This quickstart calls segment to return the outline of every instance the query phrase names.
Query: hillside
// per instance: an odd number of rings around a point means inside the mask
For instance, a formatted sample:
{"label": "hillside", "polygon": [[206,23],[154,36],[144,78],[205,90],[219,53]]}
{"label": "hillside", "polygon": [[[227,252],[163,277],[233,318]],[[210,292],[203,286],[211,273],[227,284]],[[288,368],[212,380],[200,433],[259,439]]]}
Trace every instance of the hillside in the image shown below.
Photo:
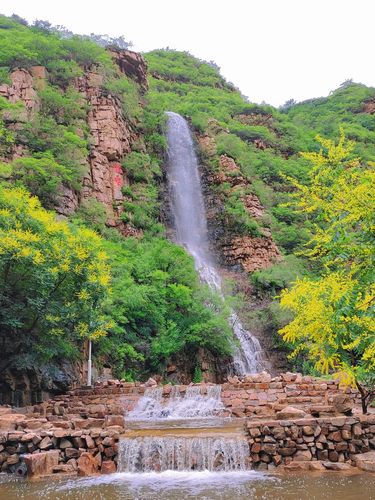
{"label": "hillside", "polygon": [[[171,234],[168,195],[165,185],[165,111],[174,111],[188,118],[195,135],[200,153],[211,241],[218,260],[227,276],[234,304],[250,329],[259,336],[276,369],[286,366],[285,354],[290,349],[276,333],[290,318],[280,311],[276,296],[298,276],[318,274],[320,263],[313,264],[299,253],[310,238],[311,219],[285,205],[294,189],[289,176],[304,184],[309,182],[310,163],[299,151],[319,152],[316,134],[338,140],[340,126],[355,145],[352,157],[361,157],[364,167],[375,160],[375,89],[347,81],[329,96],[300,103],[291,102],[280,109],[249,103],[234,86],[223,79],[217,68],[180,51],[158,50],[142,55],[118,47],[113,40],[107,50],[88,38],[67,34],[45,25],[26,26],[17,20],[0,17],[0,115],[0,236],[0,297],[1,385],[4,401],[20,403],[39,398],[40,391],[59,391],[84,380],[87,338],[93,338],[96,369],[110,368],[115,376],[129,380],[144,379],[153,374],[181,382],[222,377],[220,367],[228,361],[232,349],[227,321],[228,306],[200,283],[191,257],[168,238]],[[302,354],[294,361],[299,369],[312,370]]]}

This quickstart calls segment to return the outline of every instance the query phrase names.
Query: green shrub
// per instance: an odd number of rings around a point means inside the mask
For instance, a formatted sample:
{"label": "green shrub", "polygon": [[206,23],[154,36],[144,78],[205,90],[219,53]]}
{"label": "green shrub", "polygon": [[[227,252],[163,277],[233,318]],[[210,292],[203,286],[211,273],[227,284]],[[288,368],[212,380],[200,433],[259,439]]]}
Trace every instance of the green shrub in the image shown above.
{"label": "green shrub", "polygon": [[307,270],[303,260],[293,255],[289,255],[284,257],[282,262],[275,264],[268,268],[258,270],[251,274],[251,281],[258,292],[272,296],[278,293],[283,289],[289,286],[297,277],[301,277],[307,273]]}
{"label": "green shrub", "polygon": [[10,166],[11,170],[9,176],[14,182],[19,183],[27,188],[30,193],[38,197],[44,206],[51,208],[53,207],[55,198],[59,191],[63,183],[70,184],[72,180],[71,173],[68,169],[56,162],[50,153],[37,153],[32,157],[21,157],[14,160]]}

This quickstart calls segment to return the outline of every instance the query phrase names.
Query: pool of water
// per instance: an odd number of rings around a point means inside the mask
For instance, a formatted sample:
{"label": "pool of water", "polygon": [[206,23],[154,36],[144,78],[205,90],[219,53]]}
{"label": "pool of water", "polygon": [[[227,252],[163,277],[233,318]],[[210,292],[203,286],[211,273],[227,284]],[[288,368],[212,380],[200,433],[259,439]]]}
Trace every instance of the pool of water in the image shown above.
{"label": "pool of water", "polygon": [[31,482],[0,474],[0,499],[13,500],[25,499],[29,500],[44,499],[63,500],[67,499],[82,500],[180,500],[189,499],[212,500],[285,500],[319,500],[323,499],[336,500],[375,500],[375,474],[355,474],[345,475],[341,473],[292,473],[274,474],[246,471],[219,473],[205,471],[201,472],[187,472],[167,471],[162,473],[147,473],[137,474],[121,473],[85,478],[43,480]]}

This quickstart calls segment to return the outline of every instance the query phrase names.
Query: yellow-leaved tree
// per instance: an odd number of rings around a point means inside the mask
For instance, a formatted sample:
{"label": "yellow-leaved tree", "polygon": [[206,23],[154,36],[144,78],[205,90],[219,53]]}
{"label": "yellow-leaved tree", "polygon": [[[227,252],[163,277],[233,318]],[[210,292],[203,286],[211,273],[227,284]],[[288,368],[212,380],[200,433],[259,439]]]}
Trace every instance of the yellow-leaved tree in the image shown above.
{"label": "yellow-leaved tree", "polygon": [[78,357],[80,344],[87,338],[93,339],[104,336],[109,325],[100,308],[110,292],[110,276],[107,256],[103,249],[102,240],[95,232],[57,220],[55,214],[44,209],[37,198],[32,196],[23,188],[11,187],[0,184],[0,343],[2,351],[0,371],[10,367],[27,368],[56,359]]}
{"label": "yellow-leaved tree", "polygon": [[311,162],[310,178],[305,186],[291,179],[295,187],[292,204],[296,211],[306,214],[313,223],[312,237],[305,252],[306,256],[317,261],[321,270],[318,277],[298,279],[291,288],[283,291],[280,298],[281,307],[292,312],[294,319],[279,332],[285,340],[293,345],[292,357],[302,352],[313,362],[316,370],[323,374],[335,374],[343,384],[357,386],[361,395],[363,412],[367,413],[367,408],[375,395],[375,283],[374,279],[375,263],[375,173],[374,164],[362,165],[358,158],[353,158],[354,142],[346,140],[342,129],[338,143],[317,136],[322,147],[319,153],[302,153],[303,157]]}

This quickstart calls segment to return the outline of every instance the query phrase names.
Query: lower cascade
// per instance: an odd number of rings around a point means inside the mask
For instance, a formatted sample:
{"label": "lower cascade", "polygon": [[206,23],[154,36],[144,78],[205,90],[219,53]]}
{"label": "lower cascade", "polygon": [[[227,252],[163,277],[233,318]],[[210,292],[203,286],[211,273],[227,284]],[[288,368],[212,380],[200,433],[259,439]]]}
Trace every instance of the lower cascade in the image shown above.
{"label": "lower cascade", "polygon": [[249,449],[246,440],[241,438],[205,437],[163,437],[151,436],[131,439],[127,438],[120,440],[118,468],[118,472],[148,472],[155,471],[162,472],[168,470],[186,471],[193,470],[226,471],[245,470],[247,465],[247,458],[249,454]]}
{"label": "lower cascade", "polygon": [[193,385],[185,387],[173,386],[163,399],[163,387],[148,387],[134,409],[125,417],[126,425],[125,436],[120,440],[118,456],[118,471],[130,473],[176,471],[221,471],[225,472],[246,470],[249,456],[249,446],[244,434],[243,423],[239,420],[222,417],[224,406],[221,400],[221,385]]}

